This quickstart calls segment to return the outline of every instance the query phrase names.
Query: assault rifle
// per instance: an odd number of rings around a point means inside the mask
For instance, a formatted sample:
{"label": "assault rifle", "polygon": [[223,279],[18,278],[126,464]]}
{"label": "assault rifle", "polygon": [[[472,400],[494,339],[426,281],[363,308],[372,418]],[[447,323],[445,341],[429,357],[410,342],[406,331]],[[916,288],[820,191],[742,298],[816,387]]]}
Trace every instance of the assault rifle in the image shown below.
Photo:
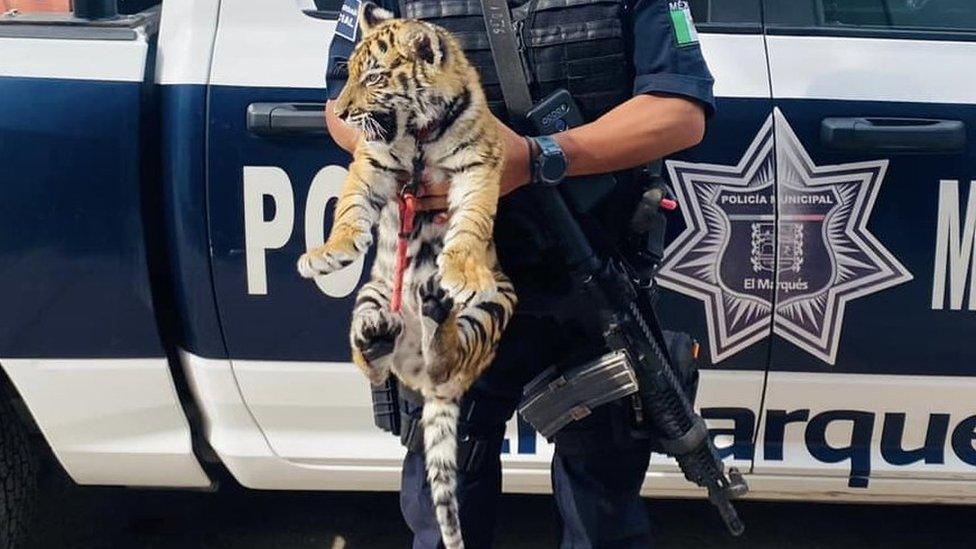
{"label": "assault rifle", "polygon": [[[587,310],[600,310],[600,315],[591,315],[590,330],[603,339],[611,354],[623,353],[636,375],[638,388],[633,404],[635,419],[654,429],[664,452],[676,459],[686,479],[707,489],[710,502],[716,506],[729,531],[736,537],[742,534],[744,526],[730,500],[746,493],[748,488],[738,469],[730,468],[727,474],[710,438],[703,419],[697,414],[668,353],[663,334],[653,306],[655,290],[652,267],[660,257],[653,257],[660,246],[650,245],[651,257],[647,257],[647,247],[632,253],[610,248],[597,255],[590,242],[600,242],[599,226],[586,222],[585,214],[573,214],[567,205],[575,203],[572,199],[566,200],[558,187],[535,189],[545,222],[561,237],[559,245],[580,292],[584,293]],[[663,229],[659,219],[662,200],[666,200],[663,184],[648,189],[630,226],[637,231],[659,229],[659,241],[663,243]]]}

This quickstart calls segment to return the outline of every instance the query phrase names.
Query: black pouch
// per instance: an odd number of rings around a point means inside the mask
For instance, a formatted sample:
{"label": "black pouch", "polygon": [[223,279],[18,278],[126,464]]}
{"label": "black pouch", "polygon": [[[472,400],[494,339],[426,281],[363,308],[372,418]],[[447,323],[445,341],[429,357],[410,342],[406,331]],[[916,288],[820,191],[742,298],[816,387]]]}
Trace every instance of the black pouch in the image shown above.
{"label": "black pouch", "polygon": [[391,376],[381,386],[371,386],[371,391],[374,419],[374,424],[382,430],[400,436],[401,424],[398,383],[395,377]]}
{"label": "black pouch", "polygon": [[626,352],[615,351],[589,361],[570,367],[553,366],[545,370],[525,386],[518,413],[547,439],[551,439],[557,432],[568,424],[588,416],[595,407],[627,397],[638,391],[637,378]]}

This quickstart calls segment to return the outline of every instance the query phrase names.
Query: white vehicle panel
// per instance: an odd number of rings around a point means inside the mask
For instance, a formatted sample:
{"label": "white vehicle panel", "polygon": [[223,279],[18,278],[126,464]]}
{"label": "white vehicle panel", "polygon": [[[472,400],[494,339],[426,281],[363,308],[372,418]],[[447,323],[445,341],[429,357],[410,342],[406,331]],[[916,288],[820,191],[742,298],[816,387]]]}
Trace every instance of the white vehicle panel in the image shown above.
{"label": "white vehicle panel", "polygon": [[189,426],[185,417],[165,358],[139,359],[28,359],[0,358],[0,363],[23,399],[55,455],[74,481],[81,484],[207,488],[211,483],[194,456]]}

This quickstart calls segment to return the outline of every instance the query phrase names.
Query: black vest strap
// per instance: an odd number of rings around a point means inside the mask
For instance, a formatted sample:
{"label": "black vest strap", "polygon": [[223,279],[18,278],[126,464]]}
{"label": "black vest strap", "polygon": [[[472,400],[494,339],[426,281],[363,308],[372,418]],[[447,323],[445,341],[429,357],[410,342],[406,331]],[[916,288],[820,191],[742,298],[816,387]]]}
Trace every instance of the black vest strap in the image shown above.
{"label": "black vest strap", "polygon": [[508,6],[506,0],[480,0],[488,33],[488,37],[501,89],[510,117],[521,121],[533,107],[533,103],[519,52]]}

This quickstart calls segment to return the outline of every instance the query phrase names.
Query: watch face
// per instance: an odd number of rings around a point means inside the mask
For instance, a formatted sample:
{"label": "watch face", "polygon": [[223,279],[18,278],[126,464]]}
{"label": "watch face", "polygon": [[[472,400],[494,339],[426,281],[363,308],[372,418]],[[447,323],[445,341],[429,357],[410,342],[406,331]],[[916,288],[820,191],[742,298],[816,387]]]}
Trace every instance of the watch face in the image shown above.
{"label": "watch face", "polygon": [[550,182],[557,182],[562,179],[565,174],[566,168],[566,163],[564,157],[559,154],[552,154],[543,156],[540,168],[540,174],[543,180]]}

